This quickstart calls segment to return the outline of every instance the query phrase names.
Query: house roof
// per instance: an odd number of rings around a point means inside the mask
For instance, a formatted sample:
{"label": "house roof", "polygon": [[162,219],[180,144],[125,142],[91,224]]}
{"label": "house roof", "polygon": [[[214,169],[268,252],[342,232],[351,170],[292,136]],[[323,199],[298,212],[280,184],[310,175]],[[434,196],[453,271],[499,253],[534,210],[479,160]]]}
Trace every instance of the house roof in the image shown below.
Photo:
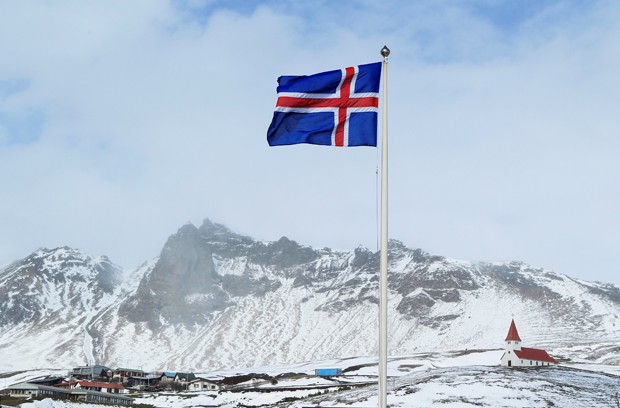
{"label": "house roof", "polygon": [[129,378],[133,380],[141,381],[145,381],[156,380],[161,379],[161,375],[157,375],[153,374],[152,375],[138,376],[130,376]]}
{"label": "house roof", "polygon": [[72,393],[71,391],[56,387],[37,384],[25,383],[17,383],[6,389],[13,390],[45,390],[57,393],[68,394]]}
{"label": "house roof", "polygon": [[169,378],[174,378],[176,376],[176,372],[163,372],[162,375]]}
{"label": "house roof", "polygon": [[34,384],[39,384],[46,385],[46,383],[47,383],[60,380],[60,381],[64,380],[64,377],[57,376],[55,377],[50,377],[52,376],[44,378],[31,380],[30,379],[29,383]]}
{"label": "house roof", "polygon": [[63,382],[59,384],[54,385],[55,387],[64,388],[70,387],[73,385],[79,384],[78,383],[78,381],[66,381],[68,382]]}
{"label": "house roof", "polygon": [[514,350],[514,353],[521,359],[526,359],[530,360],[539,361],[549,362],[557,365],[557,361],[546,352],[545,350],[529,348],[522,347],[522,350]]}
{"label": "house roof", "polygon": [[201,377],[197,377],[193,380],[189,382],[192,383],[204,382],[212,384],[216,384],[216,381],[208,379]]}
{"label": "house roof", "polygon": [[102,365],[88,365],[86,366],[78,366],[73,368],[73,370],[93,369],[97,368],[101,368],[107,370],[111,369],[110,368]]}
{"label": "house roof", "polygon": [[106,383],[98,382],[80,381],[79,383],[81,387],[96,387],[112,389],[122,389],[125,387],[121,384],[117,383]]}
{"label": "house roof", "polygon": [[28,382],[22,382],[24,383],[19,383],[12,385],[6,389],[13,390],[34,390],[39,389],[40,385],[36,384],[26,383]]}
{"label": "house roof", "polygon": [[176,375],[177,378],[181,379],[185,379],[186,381],[190,381],[195,379],[196,377],[194,373],[183,373],[177,372]]}
{"label": "house roof", "polygon": [[515,324],[514,319],[512,319],[508,334],[505,340],[506,341],[521,341]]}
{"label": "house roof", "polygon": [[120,371],[127,372],[143,372],[143,370],[139,369],[128,368],[124,368],[120,367],[122,368],[118,368],[114,371],[118,372],[122,372]]}

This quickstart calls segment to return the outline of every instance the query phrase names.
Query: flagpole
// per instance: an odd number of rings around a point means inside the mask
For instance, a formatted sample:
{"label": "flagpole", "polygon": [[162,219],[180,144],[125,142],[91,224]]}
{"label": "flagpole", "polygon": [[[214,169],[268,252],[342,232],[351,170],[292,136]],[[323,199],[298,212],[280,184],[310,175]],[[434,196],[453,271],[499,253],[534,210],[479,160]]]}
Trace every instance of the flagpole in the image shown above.
{"label": "flagpole", "polygon": [[379,322],[379,408],[387,408],[387,358],[388,354],[387,349],[387,315],[388,317],[387,306],[388,287],[387,278],[388,254],[388,188],[387,184],[388,180],[388,152],[387,105],[387,64],[390,51],[385,45],[381,50],[381,54],[383,58],[382,73],[383,77],[382,81],[383,93],[382,128],[382,138],[381,203],[381,237],[380,260],[380,297],[379,301],[380,305]]}

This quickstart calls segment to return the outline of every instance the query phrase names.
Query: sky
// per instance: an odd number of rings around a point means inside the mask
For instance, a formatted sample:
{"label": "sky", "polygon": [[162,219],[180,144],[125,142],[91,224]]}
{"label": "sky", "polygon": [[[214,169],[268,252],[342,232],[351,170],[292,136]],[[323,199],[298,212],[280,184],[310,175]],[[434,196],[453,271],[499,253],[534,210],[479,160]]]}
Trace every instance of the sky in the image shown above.
{"label": "sky", "polygon": [[360,245],[376,250],[379,147],[335,148],[307,145],[269,148],[265,136],[275,107],[277,78],[281,75],[303,75],[379,61],[382,45],[390,47],[387,92],[389,140],[389,237],[434,254],[471,261],[521,261],[578,278],[620,284],[620,75],[620,2],[609,0],[517,1],[465,0],[309,1],[167,1],[161,0],[53,1],[0,1],[0,268],[42,247],[71,246],[93,255],[104,255],[129,270],[158,255],[167,238],[188,221],[199,226],[206,217],[254,239],[273,241],[286,236],[308,246],[350,250]]}

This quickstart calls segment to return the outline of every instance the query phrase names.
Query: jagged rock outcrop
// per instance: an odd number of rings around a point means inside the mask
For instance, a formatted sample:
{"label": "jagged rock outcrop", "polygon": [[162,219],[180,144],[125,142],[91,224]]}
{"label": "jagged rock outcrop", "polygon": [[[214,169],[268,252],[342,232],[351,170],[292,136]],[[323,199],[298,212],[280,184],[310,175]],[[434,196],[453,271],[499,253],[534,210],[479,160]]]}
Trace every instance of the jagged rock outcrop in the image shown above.
{"label": "jagged rock outcrop", "polygon": [[231,304],[227,292],[222,289],[222,277],[216,273],[210,246],[204,244],[200,231],[193,225],[187,224],[167,240],[157,262],[148,275],[143,278],[135,294],[131,296],[120,305],[119,314],[132,322],[147,322],[152,329],[156,329],[165,322],[189,324],[204,323],[211,312],[221,310]]}

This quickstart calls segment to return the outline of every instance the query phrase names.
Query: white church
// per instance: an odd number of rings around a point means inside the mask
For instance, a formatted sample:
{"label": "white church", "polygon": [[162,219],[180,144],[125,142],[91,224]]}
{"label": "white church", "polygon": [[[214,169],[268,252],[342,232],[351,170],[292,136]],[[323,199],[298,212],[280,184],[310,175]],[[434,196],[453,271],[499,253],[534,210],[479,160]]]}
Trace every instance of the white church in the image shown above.
{"label": "white church", "polygon": [[500,360],[502,366],[511,367],[530,367],[556,365],[557,361],[546,352],[545,350],[521,347],[521,341],[513,318],[506,339],[505,351]]}

